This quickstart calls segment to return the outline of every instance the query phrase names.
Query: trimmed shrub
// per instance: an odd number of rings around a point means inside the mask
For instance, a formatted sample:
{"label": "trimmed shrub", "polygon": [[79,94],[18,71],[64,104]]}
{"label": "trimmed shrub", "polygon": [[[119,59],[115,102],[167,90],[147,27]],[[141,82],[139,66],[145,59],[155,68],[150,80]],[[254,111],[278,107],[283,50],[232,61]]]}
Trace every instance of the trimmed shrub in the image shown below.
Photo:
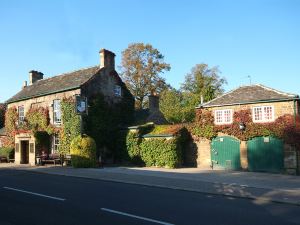
{"label": "trimmed shrub", "polygon": [[97,162],[96,155],[96,143],[93,138],[90,137],[86,135],[81,136],[79,135],[72,140],[70,148],[72,166],[75,168],[82,168],[95,167]]}
{"label": "trimmed shrub", "polygon": [[140,147],[141,154],[141,159],[145,162],[146,166],[150,166],[165,167],[172,168],[179,167],[182,163],[182,150],[177,138],[173,138],[169,140],[168,140],[164,138],[154,138],[152,139],[144,139],[141,144]]}
{"label": "trimmed shrub", "polygon": [[[151,130],[148,129],[148,133],[150,130],[150,134],[155,136],[147,138],[142,138],[142,134],[146,134],[139,129],[137,132],[128,132],[126,139],[126,146],[128,155],[132,163],[141,165],[172,168],[180,167],[183,163],[183,157],[185,144],[186,144],[190,137],[189,133],[185,127],[181,126],[174,126],[170,125],[166,126],[155,126],[155,129],[152,124]],[[162,137],[156,137],[156,135],[161,135],[165,134],[172,135],[169,139]],[[142,128],[146,128],[143,125]]]}
{"label": "trimmed shrub", "polygon": [[14,157],[14,148],[7,147],[4,147],[0,148],[0,156],[8,158],[7,159],[7,160],[15,158]]}

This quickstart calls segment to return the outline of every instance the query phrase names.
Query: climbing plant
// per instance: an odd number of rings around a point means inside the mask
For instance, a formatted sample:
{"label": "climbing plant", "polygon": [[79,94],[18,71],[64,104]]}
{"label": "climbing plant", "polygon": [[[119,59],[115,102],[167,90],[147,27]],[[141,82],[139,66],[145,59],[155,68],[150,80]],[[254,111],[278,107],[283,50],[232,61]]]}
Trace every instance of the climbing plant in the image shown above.
{"label": "climbing plant", "polygon": [[61,102],[62,120],[62,126],[60,134],[61,139],[60,140],[60,147],[59,151],[62,153],[69,153],[70,151],[70,145],[73,139],[79,135],[80,135],[81,124],[80,123],[80,116],[76,114],[75,109],[75,99],[72,97],[68,98],[64,98]]}
{"label": "climbing plant", "polygon": [[[196,137],[203,137],[209,139],[214,138],[220,132],[237,137],[241,140],[248,140],[255,137],[262,136],[272,136],[277,137],[284,140],[286,143],[298,146],[300,149],[300,117],[297,115],[295,119],[293,115],[288,114],[278,117],[274,122],[266,123],[254,123],[252,120],[251,109],[237,111],[233,114],[233,123],[229,125],[214,125],[214,118],[211,111],[204,109],[197,111],[196,119],[195,123],[191,127],[191,133]],[[239,128],[240,123],[245,123],[245,130],[243,131]]]}

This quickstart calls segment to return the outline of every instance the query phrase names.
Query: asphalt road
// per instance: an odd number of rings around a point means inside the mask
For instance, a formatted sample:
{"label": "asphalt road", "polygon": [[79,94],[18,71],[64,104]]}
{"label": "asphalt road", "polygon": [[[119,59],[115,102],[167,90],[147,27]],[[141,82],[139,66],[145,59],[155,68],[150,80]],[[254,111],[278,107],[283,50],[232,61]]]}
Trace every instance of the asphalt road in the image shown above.
{"label": "asphalt road", "polygon": [[58,224],[62,225],[75,224],[86,225],[90,224],[121,225],[153,225],[158,224],[169,225],[173,224],[180,225],[228,225],[246,224],[253,225],[274,225],[300,224],[300,206],[259,202],[247,199],[232,198],[177,190],[149,187],[88,179],[41,174],[14,170],[0,169],[0,224],[7,225],[18,224],[27,225],[53,225]]}

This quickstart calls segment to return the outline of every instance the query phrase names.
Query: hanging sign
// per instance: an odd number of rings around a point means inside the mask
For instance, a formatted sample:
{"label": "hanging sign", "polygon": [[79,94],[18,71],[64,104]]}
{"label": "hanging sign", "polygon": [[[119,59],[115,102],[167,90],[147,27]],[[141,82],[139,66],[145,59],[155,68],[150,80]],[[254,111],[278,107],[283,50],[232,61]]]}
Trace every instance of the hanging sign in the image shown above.
{"label": "hanging sign", "polygon": [[78,96],[80,95],[76,96],[76,114],[81,114],[79,115],[86,114],[87,114],[87,99],[86,97]]}

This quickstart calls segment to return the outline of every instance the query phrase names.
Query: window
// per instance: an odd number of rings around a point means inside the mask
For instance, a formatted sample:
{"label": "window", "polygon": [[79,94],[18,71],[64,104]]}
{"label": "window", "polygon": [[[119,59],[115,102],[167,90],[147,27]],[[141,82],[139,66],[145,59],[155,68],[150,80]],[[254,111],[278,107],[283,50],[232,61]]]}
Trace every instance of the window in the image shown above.
{"label": "window", "polygon": [[273,106],[261,106],[259,107],[254,107],[253,110],[253,121],[256,122],[267,122],[274,121],[274,110]]}
{"label": "window", "polygon": [[60,139],[59,134],[54,134],[53,137],[53,144],[52,153],[57,153],[59,151],[60,143]]}
{"label": "window", "polygon": [[25,117],[24,106],[19,106],[18,109],[18,118],[19,124],[22,124],[24,121]]}
{"label": "window", "polygon": [[61,107],[60,100],[54,100],[53,105],[53,118],[54,124],[61,124]]}
{"label": "window", "polygon": [[114,95],[117,96],[121,96],[121,86],[117,85],[115,85],[114,90]]}
{"label": "window", "polygon": [[228,124],[232,123],[232,109],[226,109],[224,110],[216,110],[215,113],[215,124]]}

